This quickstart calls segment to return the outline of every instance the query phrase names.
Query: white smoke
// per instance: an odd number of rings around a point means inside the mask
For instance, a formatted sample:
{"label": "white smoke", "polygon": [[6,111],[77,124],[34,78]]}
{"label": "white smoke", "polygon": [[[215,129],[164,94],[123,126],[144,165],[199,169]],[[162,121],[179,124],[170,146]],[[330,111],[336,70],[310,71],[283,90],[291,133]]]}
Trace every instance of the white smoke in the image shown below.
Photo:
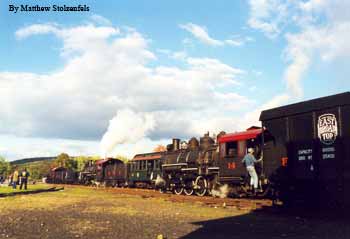
{"label": "white smoke", "polygon": [[166,182],[160,175],[157,175],[155,182],[156,187],[157,187],[161,188],[165,186]]}
{"label": "white smoke", "polygon": [[116,146],[122,144],[131,143],[135,143],[145,137],[146,137],[147,133],[154,128],[155,122],[154,118],[151,114],[147,113],[137,113],[131,110],[127,109],[117,110],[116,116],[110,120],[108,128],[105,134],[104,134],[100,143],[101,152],[103,157],[107,157]]}
{"label": "white smoke", "polygon": [[229,192],[229,188],[227,184],[225,184],[216,188],[214,188],[211,190],[211,194],[213,197],[226,198],[227,198]]}

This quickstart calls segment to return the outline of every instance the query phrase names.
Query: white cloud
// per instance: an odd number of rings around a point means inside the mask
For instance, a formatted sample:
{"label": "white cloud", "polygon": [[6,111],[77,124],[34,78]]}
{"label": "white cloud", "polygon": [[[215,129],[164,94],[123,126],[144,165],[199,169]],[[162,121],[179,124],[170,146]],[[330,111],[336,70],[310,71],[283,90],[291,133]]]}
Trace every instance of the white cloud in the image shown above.
{"label": "white cloud", "polygon": [[174,57],[183,59],[184,67],[149,66],[156,58],[155,54],[149,50],[149,40],[134,29],[121,30],[112,26],[97,26],[90,23],[73,27],[66,27],[55,24],[36,24],[19,29],[16,33],[17,38],[23,41],[28,37],[38,34],[52,34],[62,41],[61,54],[65,56],[64,66],[49,74],[38,74],[18,72],[0,72],[0,134],[11,134],[17,136],[59,138],[87,140],[98,140],[107,128],[108,122],[119,109],[130,109],[136,113],[149,114],[155,119],[154,127],[146,133],[145,137],[154,140],[175,136],[185,138],[203,133],[208,129],[219,128],[219,123],[214,128],[211,124],[215,115],[215,122],[227,122],[220,129],[230,130],[235,125],[227,119],[226,112],[238,111],[245,107],[255,103],[234,92],[236,86],[241,84],[239,76],[244,74],[243,70],[228,65],[217,59],[205,58],[192,58],[183,53],[174,53]]}
{"label": "white cloud", "polygon": [[92,21],[98,24],[110,26],[112,25],[111,21],[104,17],[96,14],[95,14],[90,17]]}
{"label": "white cloud", "polygon": [[173,52],[171,55],[171,57],[177,60],[185,60],[188,56],[186,52],[184,51],[176,51],[178,52]]}
{"label": "white cloud", "polygon": [[315,11],[322,16],[322,12],[326,18],[321,23],[315,22],[310,22],[306,25],[302,26],[301,31],[297,33],[286,33],[286,38],[288,44],[284,52],[287,60],[290,62],[285,72],[285,77],[288,88],[295,96],[300,97],[302,96],[302,89],[301,82],[303,75],[309,68],[312,63],[315,59],[320,59],[325,63],[342,58],[349,59],[350,55],[350,47],[348,43],[350,40],[350,15],[345,16],[343,11],[350,6],[349,2],[341,1],[319,1],[311,0],[302,4],[302,10],[305,10],[304,14],[311,14]]}
{"label": "white cloud", "polygon": [[[349,28],[350,30],[350,16],[347,11],[350,7],[350,1],[342,0],[312,0],[300,2],[296,1],[280,0],[250,0],[250,17],[247,24],[252,28],[260,30],[265,33],[268,37],[273,38],[278,36],[283,32],[287,42],[287,46],[283,52],[288,65],[285,70],[284,74],[284,78],[287,84],[287,92],[292,96],[300,99],[303,96],[302,83],[303,76],[317,58],[326,63],[340,58],[348,59],[350,56],[350,48],[348,43],[350,40]],[[288,32],[289,28],[285,28],[286,25],[293,27],[293,32]]]}
{"label": "white cloud", "polygon": [[265,35],[271,38],[277,37],[288,20],[289,15],[288,12],[288,8],[291,4],[287,1],[277,0],[249,0],[250,10],[250,16],[248,21],[248,25],[252,28],[262,31]]}
{"label": "white cloud", "polygon": [[255,108],[244,115],[240,121],[241,127],[245,129],[253,125],[258,126],[262,125],[260,121],[259,123],[259,118],[262,111],[265,110],[281,106],[289,102],[290,98],[291,97],[287,94],[280,94],[273,97],[268,101],[264,104],[256,108]]}
{"label": "white cloud", "polygon": [[211,38],[208,33],[206,28],[202,26],[197,25],[192,23],[186,23],[188,24],[180,25],[180,29],[181,28],[189,32],[199,40],[203,43],[206,44],[213,46],[221,46],[225,44],[222,41]]}
{"label": "white cloud", "polygon": [[[209,36],[208,31],[206,27],[197,25],[192,23],[186,23],[188,24],[179,25],[179,27],[189,32],[196,38],[201,42],[207,45],[214,46],[222,46],[226,45],[233,46],[241,46],[245,44],[247,42],[252,41],[254,40],[250,37],[246,37],[234,36],[230,39],[222,40],[215,39]],[[191,40],[186,38],[183,42],[185,45],[192,44]]]}
{"label": "white cloud", "polygon": [[157,53],[158,52],[167,56],[172,59],[183,61],[187,59],[185,58],[188,58],[188,55],[186,51],[185,50],[179,51],[172,51],[168,49],[157,49]]}
{"label": "white cloud", "polygon": [[11,161],[17,159],[33,157],[49,157],[56,156],[61,153],[65,152],[72,156],[85,155],[95,155],[98,151],[98,141],[76,140],[63,139],[47,138],[48,139],[35,137],[31,138],[21,137],[14,135],[0,135],[0,140],[5,147],[1,150],[0,148],[0,155]]}
{"label": "white cloud", "polygon": [[52,23],[49,23],[45,24],[34,24],[24,28],[19,29],[15,34],[17,39],[20,39],[28,37],[32,35],[45,34],[52,33],[56,34],[58,30],[57,27],[57,25]]}
{"label": "white cloud", "polygon": [[225,43],[229,45],[238,46],[239,46],[243,45],[243,41],[239,40],[231,39],[229,40],[225,40]]}

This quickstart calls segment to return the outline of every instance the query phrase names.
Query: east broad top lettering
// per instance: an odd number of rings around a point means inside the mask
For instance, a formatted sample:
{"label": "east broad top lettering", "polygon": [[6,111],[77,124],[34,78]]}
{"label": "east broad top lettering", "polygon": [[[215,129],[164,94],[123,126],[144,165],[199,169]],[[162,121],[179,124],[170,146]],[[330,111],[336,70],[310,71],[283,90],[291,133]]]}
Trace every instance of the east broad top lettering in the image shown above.
{"label": "east broad top lettering", "polygon": [[318,122],[317,126],[318,132],[318,136],[321,142],[327,145],[333,144],[338,134],[337,120],[335,115],[333,114],[323,114],[318,117]]}

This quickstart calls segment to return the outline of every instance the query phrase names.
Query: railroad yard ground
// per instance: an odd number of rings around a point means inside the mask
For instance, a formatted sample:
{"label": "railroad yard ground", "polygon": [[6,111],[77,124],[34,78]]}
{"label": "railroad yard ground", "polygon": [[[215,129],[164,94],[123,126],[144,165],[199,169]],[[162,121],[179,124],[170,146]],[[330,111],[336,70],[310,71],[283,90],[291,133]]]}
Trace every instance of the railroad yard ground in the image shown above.
{"label": "railroad yard ground", "polygon": [[138,189],[107,189],[65,185],[65,189],[60,191],[29,195],[20,195],[0,198],[0,238],[129,238],[157,238],[160,234],[165,238],[302,238],[350,238],[350,220],[332,215],[310,214],[293,211],[288,213],[272,207],[271,202],[267,200],[225,199],[206,197],[201,198],[193,196],[178,196],[170,194],[161,194],[157,191]]}

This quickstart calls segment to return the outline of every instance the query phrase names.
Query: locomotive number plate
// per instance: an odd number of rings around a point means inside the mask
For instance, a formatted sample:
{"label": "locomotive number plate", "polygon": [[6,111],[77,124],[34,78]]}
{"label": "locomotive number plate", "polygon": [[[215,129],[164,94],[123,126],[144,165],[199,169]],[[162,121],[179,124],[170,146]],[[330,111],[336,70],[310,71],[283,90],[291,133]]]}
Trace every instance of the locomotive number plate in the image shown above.
{"label": "locomotive number plate", "polygon": [[236,166],[235,162],[232,162],[227,164],[227,168],[232,170],[236,168]]}

